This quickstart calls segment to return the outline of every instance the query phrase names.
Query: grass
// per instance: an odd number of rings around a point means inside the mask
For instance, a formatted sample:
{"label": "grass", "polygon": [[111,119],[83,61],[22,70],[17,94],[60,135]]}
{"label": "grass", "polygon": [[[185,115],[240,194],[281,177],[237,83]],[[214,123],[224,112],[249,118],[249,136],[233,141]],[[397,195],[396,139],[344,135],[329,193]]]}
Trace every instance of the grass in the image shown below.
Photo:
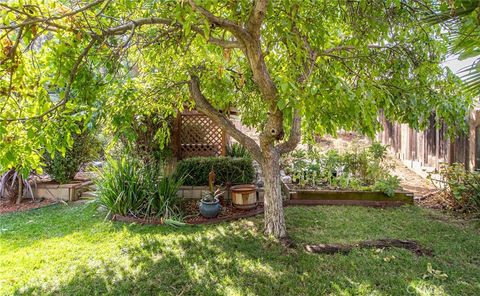
{"label": "grass", "polygon": [[[0,295],[9,295],[241,295],[480,295],[480,235],[475,225],[455,222],[441,214],[412,206],[385,210],[355,207],[288,207],[286,211],[289,232],[298,248],[288,251],[261,235],[261,217],[252,219],[210,226],[171,228],[164,226],[143,226],[105,221],[94,205],[65,206],[58,205],[22,213],[0,215]],[[386,237],[417,240],[434,251],[434,257],[418,257],[405,250],[357,250],[347,255],[321,255],[305,253],[302,248],[303,243],[348,242]]]}

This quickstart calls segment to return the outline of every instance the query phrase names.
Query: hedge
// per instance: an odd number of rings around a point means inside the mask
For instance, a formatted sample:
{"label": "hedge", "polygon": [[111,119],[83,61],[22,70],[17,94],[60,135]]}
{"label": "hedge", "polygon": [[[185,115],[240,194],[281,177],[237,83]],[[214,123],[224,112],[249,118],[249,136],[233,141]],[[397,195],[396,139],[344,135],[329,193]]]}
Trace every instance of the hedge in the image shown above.
{"label": "hedge", "polygon": [[251,184],[254,180],[255,176],[255,170],[250,158],[213,157],[212,157],[195,157],[182,160],[177,164],[176,173],[179,175],[185,175],[184,185],[191,186],[208,186],[208,176],[211,170],[213,169],[216,175],[216,184],[221,185]]}

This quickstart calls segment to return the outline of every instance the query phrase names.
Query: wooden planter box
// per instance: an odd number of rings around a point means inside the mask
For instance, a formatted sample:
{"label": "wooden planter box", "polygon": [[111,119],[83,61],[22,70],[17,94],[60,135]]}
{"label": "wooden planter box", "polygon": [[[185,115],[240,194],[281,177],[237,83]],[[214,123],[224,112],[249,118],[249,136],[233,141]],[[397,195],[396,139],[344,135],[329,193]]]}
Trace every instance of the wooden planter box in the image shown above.
{"label": "wooden planter box", "polygon": [[74,201],[78,200],[82,193],[88,191],[90,186],[94,183],[91,181],[74,181],[71,183],[61,184],[54,182],[48,182],[38,183],[32,186],[32,189],[34,198],[41,198],[57,200],[70,201]]}
{"label": "wooden planter box", "polygon": [[353,205],[378,207],[399,206],[406,204],[413,204],[413,194],[405,191],[397,191],[393,197],[386,196],[383,192],[371,191],[338,190],[305,189],[293,188],[287,184],[284,185],[288,188],[290,199],[288,204],[309,205]]}

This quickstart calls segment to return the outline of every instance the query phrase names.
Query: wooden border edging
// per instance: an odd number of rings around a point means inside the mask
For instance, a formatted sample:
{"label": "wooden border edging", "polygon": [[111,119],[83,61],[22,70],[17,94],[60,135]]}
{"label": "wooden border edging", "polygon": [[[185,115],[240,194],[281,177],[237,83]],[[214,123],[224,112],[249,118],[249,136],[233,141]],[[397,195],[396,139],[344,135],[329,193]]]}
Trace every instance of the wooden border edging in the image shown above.
{"label": "wooden border edging", "polygon": [[406,204],[414,204],[413,195],[412,193],[404,191],[397,191],[393,197],[389,197],[382,192],[376,191],[335,190],[309,189],[293,188],[282,182],[283,186],[288,193],[289,203],[293,205],[349,205],[375,207],[394,207]]}

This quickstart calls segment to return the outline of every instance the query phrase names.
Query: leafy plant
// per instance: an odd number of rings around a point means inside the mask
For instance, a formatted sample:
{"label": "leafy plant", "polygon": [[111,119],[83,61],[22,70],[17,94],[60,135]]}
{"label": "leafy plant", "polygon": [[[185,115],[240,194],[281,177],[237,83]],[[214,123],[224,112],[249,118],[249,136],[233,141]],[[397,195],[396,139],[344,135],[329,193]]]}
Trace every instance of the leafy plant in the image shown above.
{"label": "leafy plant", "polygon": [[459,76],[464,80],[465,89],[472,92],[475,97],[480,93],[480,66],[479,68],[480,53],[478,49],[480,45],[480,37],[477,31],[479,22],[478,15],[480,4],[479,0],[465,0],[445,1],[438,1],[434,8],[429,10],[425,19],[430,25],[435,24],[440,24],[445,30],[445,35],[449,43],[449,51],[452,56],[458,56],[459,60],[473,59],[460,71]]}
{"label": "leafy plant", "polygon": [[116,214],[144,217],[153,217],[177,220],[180,216],[179,198],[177,196],[177,192],[185,177],[164,176],[162,167],[155,163],[144,163],[132,157],[124,157],[118,160],[109,159],[97,182],[99,193],[99,202],[107,208],[111,213]]}
{"label": "leafy plant", "polygon": [[396,176],[389,176],[384,179],[377,180],[373,186],[373,189],[379,191],[383,192],[386,196],[392,197],[395,195],[395,191],[400,188],[400,181],[398,177]]}
{"label": "leafy plant", "polygon": [[300,150],[292,152],[289,157],[285,158],[283,166],[286,173],[292,177],[292,181],[302,187],[309,186],[361,190],[380,190],[391,196],[398,187],[399,180],[388,173],[390,168],[384,161],[386,154],[386,147],[377,143],[375,143],[367,149],[349,151],[344,153],[340,153],[336,150],[332,149],[322,154],[317,149],[311,149],[307,151]]}
{"label": "leafy plant", "polygon": [[112,214],[131,215],[137,215],[142,204],[142,196],[143,188],[141,167],[137,161],[129,157],[128,157],[117,160],[110,159],[104,168],[96,182],[98,189],[99,202],[107,208]]}
{"label": "leafy plant", "polygon": [[6,198],[13,202],[20,203],[26,192],[30,198],[34,198],[32,187],[33,181],[29,178],[24,178],[20,173],[13,169],[11,169],[6,172],[0,176],[0,198]]}
{"label": "leafy plant", "polygon": [[208,179],[208,174],[212,169],[215,171],[217,184],[230,185],[252,183],[255,177],[255,169],[254,169],[251,158],[209,157],[196,157],[185,159],[179,162],[176,169],[176,174],[180,176],[186,176],[184,182],[185,185],[194,186],[206,186],[209,184]]}
{"label": "leafy plant", "polygon": [[80,168],[83,163],[93,160],[99,156],[101,144],[92,133],[86,130],[79,134],[73,134],[72,139],[73,144],[72,147],[63,151],[57,151],[52,155],[48,153],[44,154],[45,164],[45,172],[49,174],[52,179],[60,183],[65,183],[72,180]]}
{"label": "leafy plant", "polygon": [[369,146],[368,150],[369,152],[375,160],[376,159],[383,160],[386,156],[387,150],[387,146],[375,141]]}
{"label": "leafy plant", "polygon": [[220,198],[223,195],[224,191],[223,191],[219,188],[218,187],[215,191],[211,191],[203,192],[201,200],[205,202],[210,202],[208,203],[214,202]]}
{"label": "leafy plant", "polygon": [[227,156],[239,158],[251,158],[251,154],[250,153],[244,146],[237,142],[236,142],[229,146],[227,146],[227,150],[226,152]]}
{"label": "leafy plant", "polygon": [[153,216],[167,218],[178,218],[180,211],[180,200],[177,195],[177,193],[185,178],[184,176],[178,177],[163,175],[162,168],[158,165],[152,165],[144,167],[144,189],[149,191],[146,197],[146,204],[145,215],[151,217]]}
{"label": "leafy plant", "polygon": [[439,173],[445,185],[446,201],[445,206],[450,209],[468,212],[475,212],[480,213],[480,172],[476,171],[467,171],[462,163],[455,163],[451,165],[444,164],[440,167]]}

